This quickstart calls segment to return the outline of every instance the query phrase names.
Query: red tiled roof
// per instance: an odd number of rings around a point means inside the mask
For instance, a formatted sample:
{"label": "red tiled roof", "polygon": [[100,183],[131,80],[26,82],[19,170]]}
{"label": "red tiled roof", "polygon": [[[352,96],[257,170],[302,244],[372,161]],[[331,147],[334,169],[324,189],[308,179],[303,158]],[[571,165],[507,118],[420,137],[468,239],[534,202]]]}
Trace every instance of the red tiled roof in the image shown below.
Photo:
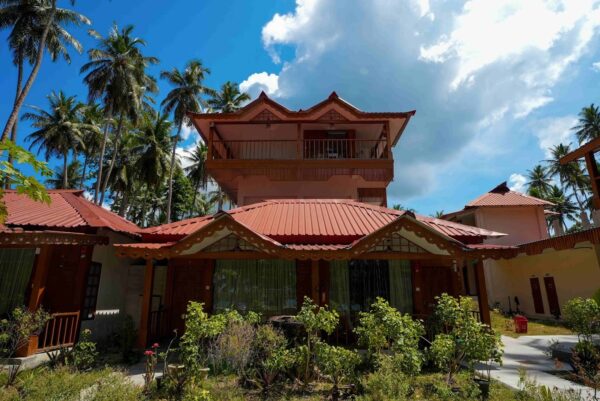
{"label": "red tiled roof", "polygon": [[518,192],[510,190],[505,182],[495,188],[472,201],[465,206],[468,208],[472,207],[493,206],[549,206],[553,205],[552,203],[541,199]]}
{"label": "red tiled roof", "polygon": [[10,227],[40,227],[57,229],[90,227],[95,228],[106,228],[118,232],[133,234],[138,234],[142,230],[133,223],[85,199],[81,190],[48,190],[48,194],[51,200],[50,204],[35,201],[12,190],[7,190],[2,199],[5,203],[8,214],[4,225]]}
{"label": "red tiled roof", "polygon": [[[351,200],[341,199],[307,199],[293,200],[286,199],[282,200],[271,200],[231,210],[226,213],[253,231],[281,242],[290,244],[307,243],[333,244],[348,243],[372,233],[390,223],[407,212],[371,205]],[[213,220],[213,216],[205,216],[150,228],[143,230],[144,239],[150,241],[154,238],[177,240],[196,231]],[[438,219],[416,215],[416,219],[442,234],[452,237],[498,237],[504,234]]]}

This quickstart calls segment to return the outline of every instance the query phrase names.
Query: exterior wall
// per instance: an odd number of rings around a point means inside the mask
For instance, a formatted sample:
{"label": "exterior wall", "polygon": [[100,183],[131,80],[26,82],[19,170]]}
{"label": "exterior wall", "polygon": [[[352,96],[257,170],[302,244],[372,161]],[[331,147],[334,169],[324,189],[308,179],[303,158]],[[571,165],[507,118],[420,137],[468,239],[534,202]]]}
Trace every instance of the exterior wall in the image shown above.
{"label": "exterior wall", "polygon": [[[514,297],[518,296],[520,303],[520,310],[527,315],[540,318],[551,318],[547,295],[544,284],[544,277],[553,277],[557,291],[558,299],[561,309],[568,300],[577,297],[589,297],[600,288],[600,266],[597,253],[600,246],[586,242],[577,244],[575,248],[560,251],[548,250],[538,255],[524,255],[508,260],[487,260],[487,267],[492,275],[490,280],[493,284],[494,294],[488,299],[491,304],[499,302],[504,310],[509,310],[508,297],[510,297],[513,311],[515,309]],[[540,279],[541,290],[545,313],[543,315],[535,313],[529,278],[536,277]]]}
{"label": "exterior wall", "polygon": [[82,320],[81,329],[90,329],[94,338],[102,338],[118,329],[124,317],[130,314],[135,319],[139,319],[139,312],[135,315],[135,308],[132,304],[133,300],[127,295],[133,290],[141,301],[142,288],[137,289],[131,289],[128,282],[130,278],[129,272],[131,260],[118,258],[112,244],[134,242],[133,238],[106,230],[102,230],[99,234],[109,237],[109,245],[101,246],[95,245],[91,260],[102,264],[95,316],[92,320]]}
{"label": "exterior wall", "polygon": [[386,188],[386,184],[381,182],[366,181],[362,178],[357,176],[335,176],[326,181],[305,181],[307,182],[272,181],[264,176],[252,176],[244,177],[239,183],[238,197],[239,205],[241,206],[253,203],[266,199],[276,199],[280,198],[295,199],[351,199],[358,200],[358,188]]}
{"label": "exterior wall", "polygon": [[489,244],[510,245],[514,245],[526,243],[548,238],[549,237],[543,210],[543,207],[492,207],[478,208],[475,213],[476,223],[477,227],[491,230],[507,234],[507,236],[487,239],[485,243]]}

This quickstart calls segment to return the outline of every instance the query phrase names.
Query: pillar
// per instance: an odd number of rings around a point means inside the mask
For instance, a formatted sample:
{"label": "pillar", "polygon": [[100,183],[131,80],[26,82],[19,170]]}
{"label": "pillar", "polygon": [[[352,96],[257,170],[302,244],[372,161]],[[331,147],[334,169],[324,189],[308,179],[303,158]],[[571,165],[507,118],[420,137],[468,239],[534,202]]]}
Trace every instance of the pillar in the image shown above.
{"label": "pillar", "polygon": [[153,259],[147,259],[145,269],[142,302],[140,325],[138,332],[137,346],[141,349],[147,347],[148,337],[149,321],[151,305],[154,270]]}
{"label": "pillar", "polygon": [[315,304],[320,305],[320,290],[319,269],[319,260],[311,260],[311,298]]}
{"label": "pillar", "polygon": [[477,260],[475,267],[475,272],[477,289],[479,308],[482,322],[491,325],[491,319],[487,291],[485,280],[485,276],[483,262],[482,260]]}

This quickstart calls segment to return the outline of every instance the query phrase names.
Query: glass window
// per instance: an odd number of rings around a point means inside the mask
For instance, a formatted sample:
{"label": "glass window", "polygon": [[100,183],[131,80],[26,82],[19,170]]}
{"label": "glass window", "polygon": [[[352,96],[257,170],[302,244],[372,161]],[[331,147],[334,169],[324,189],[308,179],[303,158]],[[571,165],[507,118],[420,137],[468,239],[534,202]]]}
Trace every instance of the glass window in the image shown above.
{"label": "glass window", "polygon": [[99,288],[101,272],[102,265],[97,262],[92,262],[89,269],[88,274],[86,285],[86,291],[85,291],[83,307],[81,316],[82,320],[92,320],[95,316],[97,300]]}
{"label": "glass window", "polygon": [[30,280],[35,258],[35,248],[5,248],[0,250],[0,316],[10,313],[15,307],[24,305],[27,288]]}
{"label": "glass window", "polygon": [[296,274],[295,261],[273,260],[217,260],[214,275],[214,312],[220,312],[226,309],[233,309],[243,312],[254,311],[259,312],[264,316],[270,316],[282,314],[294,314],[296,310]]}

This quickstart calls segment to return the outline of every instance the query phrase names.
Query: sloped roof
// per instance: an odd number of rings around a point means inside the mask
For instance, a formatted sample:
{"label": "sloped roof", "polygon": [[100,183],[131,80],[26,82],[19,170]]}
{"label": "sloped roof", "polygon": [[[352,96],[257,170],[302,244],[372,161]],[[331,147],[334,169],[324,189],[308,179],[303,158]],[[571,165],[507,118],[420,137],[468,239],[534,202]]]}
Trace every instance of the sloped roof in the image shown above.
{"label": "sloped roof", "polygon": [[5,223],[6,227],[35,227],[53,229],[98,228],[106,228],[116,232],[131,234],[138,234],[141,230],[137,225],[85,199],[82,190],[47,190],[51,201],[50,204],[35,201],[12,190],[6,190],[2,200],[5,204],[8,213]]}
{"label": "sloped roof", "polygon": [[[370,234],[392,222],[407,212],[390,209],[345,199],[299,199],[295,200],[285,199],[274,199],[242,207],[225,212],[251,230],[283,243],[294,244],[337,244],[348,243]],[[214,216],[205,216],[145,229],[142,233],[145,240],[151,241],[158,238],[166,240],[177,240],[193,233],[212,221]],[[444,235],[451,237],[498,237],[504,234],[434,218],[416,215],[416,220]]]}
{"label": "sloped roof", "polygon": [[470,202],[466,206],[467,208],[472,207],[516,206],[553,206],[551,202],[508,189],[507,182],[504,182],[493,189]]}

